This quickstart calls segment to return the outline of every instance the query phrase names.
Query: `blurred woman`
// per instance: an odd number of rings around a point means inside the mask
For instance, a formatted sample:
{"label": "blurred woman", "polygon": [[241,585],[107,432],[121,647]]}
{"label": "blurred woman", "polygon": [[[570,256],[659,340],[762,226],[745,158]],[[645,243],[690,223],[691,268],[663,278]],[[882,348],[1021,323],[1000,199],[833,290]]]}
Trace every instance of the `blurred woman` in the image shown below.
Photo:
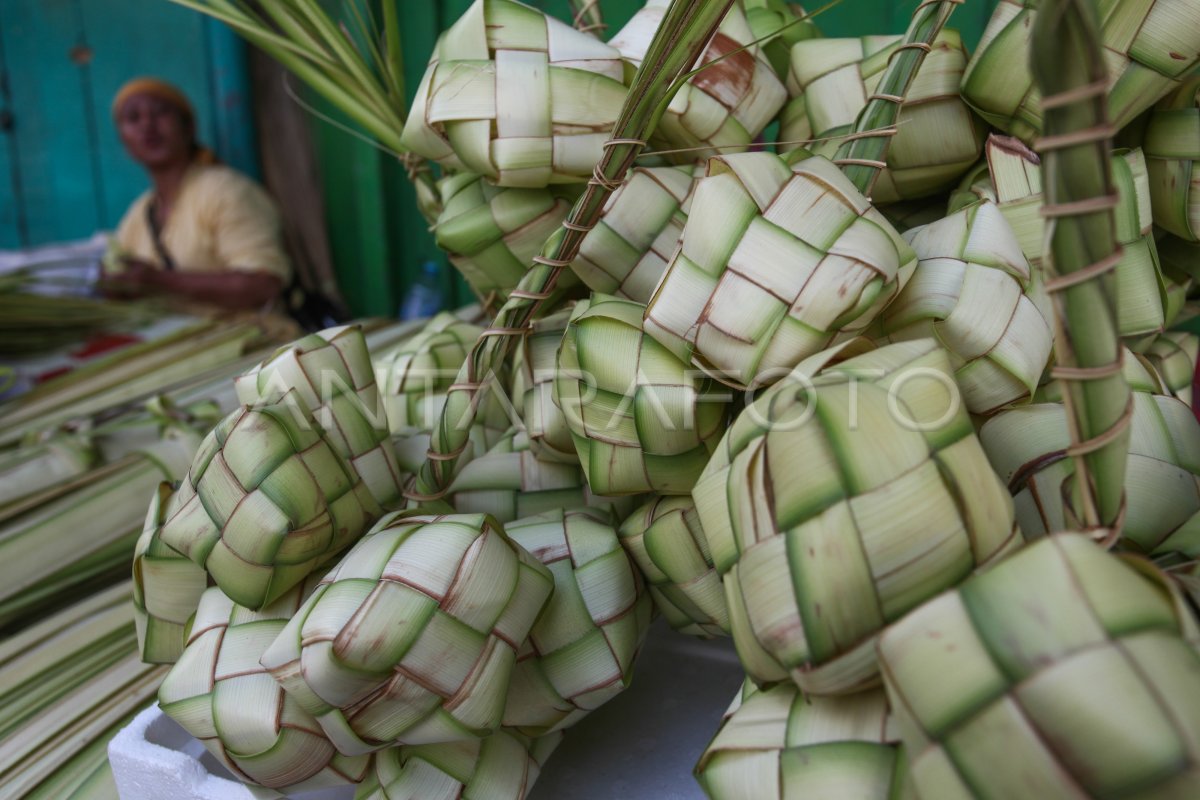
{"label": "blurred woman", "polygon": [[110,292],[126,297],[166,293],[204,308],[226,311],[275,310],[293,274],[284,250],[278,211],[263,189],[247,177],[217,162],[212,152],[197,143],[195,114],[189,101],[178,88],[155,78],[138,78],[123,86],[113,101],[113,113],[121,141],[133,158],[146,169],[153,186],[133,203],[121,221],[105,261],[105,283]]}

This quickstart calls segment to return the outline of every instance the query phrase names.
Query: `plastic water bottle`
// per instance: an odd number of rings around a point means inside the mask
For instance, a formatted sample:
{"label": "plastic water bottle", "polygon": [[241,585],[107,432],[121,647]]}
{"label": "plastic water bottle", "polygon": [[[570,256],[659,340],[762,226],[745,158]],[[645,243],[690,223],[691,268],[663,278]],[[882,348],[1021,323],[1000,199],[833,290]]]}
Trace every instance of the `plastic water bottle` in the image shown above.
{"label": "plastic water bottle", "polygon": [[410,320],[431,317],[442,309],[444,301],[440,266],[436,261],[426,260],[421,266],[419,273],[403,299],[399,311],[400,320]]}

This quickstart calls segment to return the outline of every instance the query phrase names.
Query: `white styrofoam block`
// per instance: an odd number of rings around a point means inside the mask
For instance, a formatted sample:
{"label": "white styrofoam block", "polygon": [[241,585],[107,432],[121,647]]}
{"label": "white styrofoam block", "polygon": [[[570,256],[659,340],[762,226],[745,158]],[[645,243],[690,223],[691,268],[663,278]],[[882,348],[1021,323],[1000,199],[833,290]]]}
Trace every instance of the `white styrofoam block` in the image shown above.
{"label": "white styrofoam block", "polygon": [[[204,749],[203,745],[167,716],[155,704],[141,713],[110,742],[108,752],[115,781],[121,800],[261,800],[263,793],[256,794],[234,778]],[[295,800],[350,800],[353,796],[353,787],[338,788],[295,795]]]}

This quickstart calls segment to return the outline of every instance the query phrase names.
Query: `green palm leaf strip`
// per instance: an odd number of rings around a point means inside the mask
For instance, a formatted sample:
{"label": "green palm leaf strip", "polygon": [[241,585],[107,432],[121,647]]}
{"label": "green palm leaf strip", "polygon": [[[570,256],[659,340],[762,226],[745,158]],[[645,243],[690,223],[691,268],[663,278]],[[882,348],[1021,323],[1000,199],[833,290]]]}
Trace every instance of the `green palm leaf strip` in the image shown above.
{"label": "green palm leaf strip", "polygon": [[1107,111],[1107,73],[1099,45],[1099,28],[1094,5],[1083,0],[1054,0],[1043,6],[1034,24],[1031,65],[1045,114],[1044,135],[1035,145],[1042,159],[1046,201],[1041,211],[1049,228],[1044,259],[1057,322],[1055,375],[1063,381],[1071,446],[1066,453],[1076,460],[1075,520],[1085,529],[1119,528],[1124,510],[1123,486],[1133,404],[1130,389],[1121,373],[1121,352],[1116,321],[1114,270],[1122,254],[1115,238],[1114,209],[1118,201],[1111,164],[1112,133]]}
{"label": "green palm leaf strip", "polygon": [[599,36],[604,33],[608,26],[604,21],[602,11],[599,0],[570,0],[570,5],[573,16],[572,24],[579,30],[583,32],[592,32]]}
{"label": "green palm leaf strip", "polygon": [[399,2],[382,3],[382,30],[369,7],[360,0],[341,0],[349,25],[337,21],[325,11],[320,0],[277,0],[263,4],[239,0],[170,0],[222,22],[288,70],[373,137],[384,148],[402,158],[421,196],[436,197],[431,173],[402,145],[401,136],[408,112],[401,43]]}
{"label": "green palm leaf strip", "polygon": [[902,104],[922,63],[956,5],[962,4],[963,0],[925,0],[915,10],[902,44],[894,52],[876,90],[858,116],[852,133],[838,149],[834,161],[861,192],[869,197],[880,172],[886,165],[886,156]]}

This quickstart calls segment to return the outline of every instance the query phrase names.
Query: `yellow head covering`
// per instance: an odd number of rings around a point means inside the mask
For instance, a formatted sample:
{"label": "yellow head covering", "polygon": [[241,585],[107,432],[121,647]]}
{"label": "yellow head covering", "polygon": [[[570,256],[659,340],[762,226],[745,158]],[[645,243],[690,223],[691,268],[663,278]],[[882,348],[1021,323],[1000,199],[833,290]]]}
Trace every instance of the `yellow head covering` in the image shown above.
{"label": "yellow head covering", "polygon": [[183,92],[173,85],[165,81],[151,77],[139,77],[128,81],[119,90],[113,100],[112,109],[113,116],[117,117],[123,104],[131,97],[141,94],[149,94],[169,103],[180,111],[190,120],[194,120],[195,116],[193,107]]}
{"label": "yellow head covering", "polygon": [[[138,77],[128,81],[117,91],[112,104],[112,112],[114,119],[118,117],[122,105],[131,97],[141,94],[148,94],[167,102],[180,111],[189,122],[195,123],[195,112],[189,100],[181,90],[172,84],[154,77]],[[195,143],[193,161],[202,164],[211,164],[219,162],[216,155],[208,148]]]}

